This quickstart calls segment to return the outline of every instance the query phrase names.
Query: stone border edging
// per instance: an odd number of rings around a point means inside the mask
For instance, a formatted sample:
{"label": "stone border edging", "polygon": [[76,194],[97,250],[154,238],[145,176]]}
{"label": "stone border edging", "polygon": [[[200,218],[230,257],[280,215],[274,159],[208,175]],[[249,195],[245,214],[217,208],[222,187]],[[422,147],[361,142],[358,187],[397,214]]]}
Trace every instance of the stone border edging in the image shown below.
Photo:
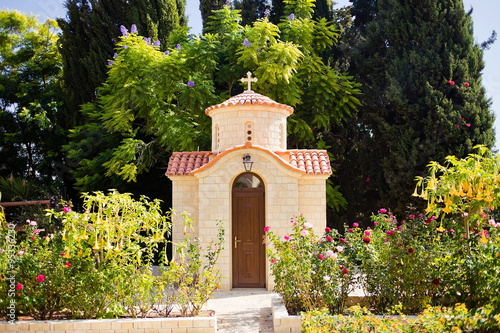
{"label": "stone border edging", "polygon": [[281,296],[272,296],[271,305],[274,333],[292,333],[301,332],[301,328],[302,320],[301,316],[296,315],[292,316],[289,315],[283,302]]}
{"label": "stone border edging", "polygon": [[30,332],[77,333],[87,332],[96,333],[198,333],[217,333],[217,317],[188,317],[186,318],[156,318],[134,319],[103,319],[81,320],[60,320],[38,321],[16,321],[13,325],[6,322],[0,322],[0,332]]}
{"label": "stone border edging", "polygon": [[[301,332],[302,317],[298,315],[288,315],[287,309],[282,301],[282,297],[278,295],[272,297],[271,305],[272,313],[273,327],[275,333],[297,333]],[[364,297],[361,296],[357,297],[349,297],[348,302],[349,306],[359,304],[364,305],[368,302]],[[401,315],[372,315],[375,317],[381,319],[387,318],[392,319],[401,319]],[[404,321],[407,322],[407,320],[414,320],[419,317],[415,315],[407,315]]]}

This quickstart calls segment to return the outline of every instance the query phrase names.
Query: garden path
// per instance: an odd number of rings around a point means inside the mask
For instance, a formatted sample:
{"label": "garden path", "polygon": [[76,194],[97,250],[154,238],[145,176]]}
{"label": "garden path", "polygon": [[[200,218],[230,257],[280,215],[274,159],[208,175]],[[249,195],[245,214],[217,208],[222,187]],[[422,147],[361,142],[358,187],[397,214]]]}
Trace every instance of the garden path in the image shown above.
{"label": "garden path", "polygon": [[217,318],[217,331],[221,333],[236,333],[240,332],[249,333],[270,333],[274,332],[273,327],[271,309],[271,300],[272,296],[277,294],[263,289],[235,289],[225,292],[215,292],[213,299],[210,299],[203,309],[214,310]]}

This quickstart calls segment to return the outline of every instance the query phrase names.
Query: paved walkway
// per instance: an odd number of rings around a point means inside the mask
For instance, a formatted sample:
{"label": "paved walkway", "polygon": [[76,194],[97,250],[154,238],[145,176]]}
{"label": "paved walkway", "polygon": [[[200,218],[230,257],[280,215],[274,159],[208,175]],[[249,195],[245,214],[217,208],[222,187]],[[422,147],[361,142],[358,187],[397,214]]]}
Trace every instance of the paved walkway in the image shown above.
{"label": "paved walkway", "polygon": [[271,298],[275,293],[262,289],[234,289],[227,292],[214,292],[214,299],[210,299],[203,309],[214,310],[217,321],[218,332],[225,333],[236,333],[240,332],[249,333],[270,333],[274,332],[272,323],[271,304]]}

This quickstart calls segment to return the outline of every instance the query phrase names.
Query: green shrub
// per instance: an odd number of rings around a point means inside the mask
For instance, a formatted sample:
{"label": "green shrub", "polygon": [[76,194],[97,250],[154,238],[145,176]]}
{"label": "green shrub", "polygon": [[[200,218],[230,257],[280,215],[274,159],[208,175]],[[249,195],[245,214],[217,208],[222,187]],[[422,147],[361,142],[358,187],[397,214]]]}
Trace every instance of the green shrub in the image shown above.
{"label": "green shrub", "polygon": [[331,313],[339,313],[344,309],[348,294],[354,289],[354,267],[344,258],[343,247],[340,243],[338,233],[334,230],[326,229],[322,237],[315,235],[310,224],[302,216],[298,216],[290,222],[292,231],[289,235],[278,236],[266,226],[266,236],[269,243],[267,254],[271,262],[271,268],[275,284],[274,290],[282,296],[285,305],[290,313],[296,314],[300,312],[327,307]]}

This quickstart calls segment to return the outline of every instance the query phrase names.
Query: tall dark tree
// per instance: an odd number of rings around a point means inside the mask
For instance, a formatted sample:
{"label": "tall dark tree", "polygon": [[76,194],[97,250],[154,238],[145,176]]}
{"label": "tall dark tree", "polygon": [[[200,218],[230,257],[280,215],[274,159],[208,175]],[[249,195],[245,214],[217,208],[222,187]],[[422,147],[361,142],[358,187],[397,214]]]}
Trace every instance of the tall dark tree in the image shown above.
{"label": "tall dark tree", "polygon": [[270,21],[275,24],[279,23],[284,14],[286,4],[285,4],[284,0],[272,0],[272,8]]}
{"label": "tall dark tree", "polygon": [[165,49],[171,32],[180,25],[186,25],[186,20],[184,12],[185,0],[67,0],[65,5],[67,9],[67,18],[57,20],[61,29],[61,51],[64,62],[64,79],[67,96],[66,103],[67,113],[73,115],[76,119],[81,105],[95,100],[97,96],[97,88],[104,83],[107,73],[107,62],[113,58],[115,42],[121,34],[120,28],[121,24],[129,29],[132,24],[136,25],[139,33],[161,42],[161,46]]}
{"label": "tall dark tree", "polygon": [[429,161],[443,162],[446,156],[454,155],[460,158],[472,152],[475,145],[482,144],[491,147],[494,141],[493,115],[481,81],[481,72],[484,68],[483,51],[473,40],[473,25],[470,14],[465,12],[462,0],[378,0],[375,6],[373,1],[355,0],[353,4],[353,13],[360,16],[354,19],[353,45],[349,51],[350,71],[363,85],[363,105],[349,129],[344,128],[344,137],[355,138],[346,149],[342,164],[338,167],[339,183],[349,203],[349,220],[366,217],[381,207],[391,208],[396,214],[402,215],[411,200],[415,185],[415,177],[423,174]]}
{"label": "tall dark tree", "polygon": [[332,20],[332,4],[330,0],[316,0],[315,3],[313,18],[319,20],[319,19],[324,18],[328,20]]}
{"label": "tall dark tree", "polygon": [[224,0],[200,0],[200,6],[199,6],[201,13],[203,24],[203,32],[205,32],[209,25],[209,22],[213,20],[210,18],[213,14],[213,11],[222,9],[226,3],[230,4],[230,1]]}
{"label": "tall dark tree", "polygon": [[254,22],[265,17],[266,15],[266,9],[268,9],[270,14],[270,5],[267,0],[234,0],[234,8],[240,10],[241,10],[241,25],[245,26],[246,25],[250,25]]}

